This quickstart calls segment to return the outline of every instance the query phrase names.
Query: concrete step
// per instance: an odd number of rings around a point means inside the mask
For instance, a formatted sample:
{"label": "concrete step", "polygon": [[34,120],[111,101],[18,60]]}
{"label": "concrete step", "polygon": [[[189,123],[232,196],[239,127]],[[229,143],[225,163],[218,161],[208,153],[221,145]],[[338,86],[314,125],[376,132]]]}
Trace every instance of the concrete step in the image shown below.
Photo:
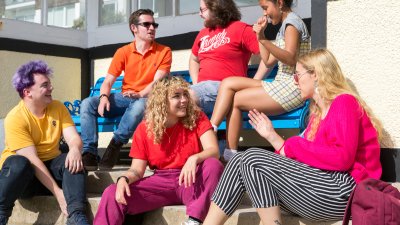
{"label": "concrete step", "polygon": [[[54,197],[50,196],[38,196],[33,198],[25,200],[18,200],[14,208],[12,216],[9,222],[10,225],[18,225],[37,224],[41,225],[54,224],[66,224],[66,217],[63,216]],[[87,189],[89,206],[88,207],[88,217],[92,220],[97,210],[101,195],[104,189],[109,185],[116,182],[117,177],[123,174],[129,167],[128,165],[120,165],[109,171],[101,171],[89,172],[87,180]],[[169,206],[138,216],[128,216],[126,224],[139,224],[148,225],[152,224],[161,225],[178,225],[186,218],[184,206]],[[224,224],[229,225],[256,225],[261,224],[258,216],[255,210],[251,206],[251,201],[246,194],[243,199],[240,207],[230,219]],[[284,215],[284,224],[292,225],[314,225],[318,224],[327,225],[340,225],[341,221],[315,222],[309,221],[302,218],[296,217],[289,215]],[[152,170],[146,170],[145,177],[152,174]],[[392,184],[400,190],[400,182]]]}
{"label": "concrete step", "polygon": [[[146,213],[144,217],[142,225],[180,225],[187,217],[185,214],[185,206],[169,206],[163,208]],[[259,217],[255,209],[248,206],[242,206],[236,210],[234,214],[226,221],[224,225],[262,225]],[[318,221],[318,222],[306,220],[306,219],[286,214],[283,213],[283,224],[288,225],[341,225],[343,221]]]}
{"label": "concrete step", "polygon": [[[65,225],[67,217],[62,214],[58,204],[56,200],[53,196],[36,196],[29,199],[21,200],[17,200],[14,207],[13,211],[8,223],[10,225],[30,225],[34,224],[41,225]],[[101,195],[94,196],[88,195],[88,201],[89,203],[87,212],[91,222],[97,210]]]}
{"label": "concrete step", "polygon": [[[110,185],[110,184],[115,183],[118,177],[122,175],[128,170],[129,166],[130,165],[118,165],[113,168],[113,169],[105,171],[92,171],[88,173],[87,182],[87,193],[95,193],[99,194],[103,193],[104,189]],[[153,174],[153,171],[149,169],[146,169],[144,177],[149,176]]]}
{"label": "concrete step", "polygon": [[[66,217],[62,214],[54,197],[50,196],[37,196],[27,200],[18,200],[14,208],[12,216],[9,221],[9,225],[29,225],[33,224],[48,225],[64,225],[66,222]],[[168,206],[137,216],[128,216],[125,224],[159,225],[180,225],[187,217],[185,211],[185,206]],[[261,223],[256,210],[249,206],[241,205],[239,209],[229,219],[224,225],[261,225]],[[295,216],[284,214],[283,219],[284,224],[289,225],[340,225],[341,221],[314,222]],[[92,222],[100,200],[100,195],[90,195],[89,199],[88,216]],[[132,221],[137,221],[136,223],[132,223]]]}

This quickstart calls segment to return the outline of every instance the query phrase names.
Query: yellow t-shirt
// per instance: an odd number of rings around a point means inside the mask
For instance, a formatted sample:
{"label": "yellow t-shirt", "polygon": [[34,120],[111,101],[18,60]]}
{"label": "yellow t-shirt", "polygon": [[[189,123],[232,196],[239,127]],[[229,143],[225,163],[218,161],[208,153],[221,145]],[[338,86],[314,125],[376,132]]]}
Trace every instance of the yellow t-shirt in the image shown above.
{"label": "yellow t-shirt", "polygon": [[66,107],[60,102],[55,100],[47,106],[45,114],[42,119],[37,117],[31,113],[22,100],[21,100],[18,105],[13,108],[7,115],[4,122],[5,134],[5,148],[1,154],[0,163],[0,169],[7,157],[16,154],[16,150],[31,146],[35,146],[38,156],[43,162],[54,158],[61,154],[59,148],[59,144],[63,129],[70,126],[75,126]]}

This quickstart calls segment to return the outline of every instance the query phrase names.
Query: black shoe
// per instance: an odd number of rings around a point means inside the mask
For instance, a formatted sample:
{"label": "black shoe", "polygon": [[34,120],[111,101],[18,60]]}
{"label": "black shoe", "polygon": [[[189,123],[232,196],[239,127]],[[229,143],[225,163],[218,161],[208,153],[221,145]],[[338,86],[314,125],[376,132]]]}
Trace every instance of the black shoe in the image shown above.
{"label": "black shoe", "polygon": [[89,224],[88,220],[86,216],[83,212],[77,211],[79,212],[74,212],[72,215],[67,218],[67,225],[89,225]]}
{"label": "black shoe", "polygon": [[108,170],[113,168],[113,167],[117,162],[119,157],[120,149],[122,148],[123,144],[123,143],[116,141],[113,139],[112,139],[109,144],[99,164],[99,169],[102,170]]}
{"label": "black shoe", "polygon": [[96,171],[98,168],[97,156],[91,153],[87,152],[83,154],[82,159],[84,167],[86,171]]}

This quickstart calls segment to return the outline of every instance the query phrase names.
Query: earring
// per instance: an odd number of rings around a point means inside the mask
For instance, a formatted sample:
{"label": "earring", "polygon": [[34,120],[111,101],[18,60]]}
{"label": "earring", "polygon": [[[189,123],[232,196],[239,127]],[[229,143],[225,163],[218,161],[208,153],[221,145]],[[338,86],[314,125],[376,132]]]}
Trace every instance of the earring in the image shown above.
{"label": "earring", "polygon": [[319,94],[318,85],[318,84],[315,80],[314,85],[314,92],[315,94]]}

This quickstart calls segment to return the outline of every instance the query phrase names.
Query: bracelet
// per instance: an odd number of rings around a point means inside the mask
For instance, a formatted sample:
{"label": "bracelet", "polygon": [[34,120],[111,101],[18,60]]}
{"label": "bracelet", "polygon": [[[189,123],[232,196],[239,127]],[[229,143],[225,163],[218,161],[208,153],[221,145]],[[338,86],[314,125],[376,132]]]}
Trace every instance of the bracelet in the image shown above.
{"label": "bracelet", "polygon": [[277,150],[274,150],[279,154],[281,154],[281,151],[285,145],[285,141],[284,141],[281,147]]}
{"label": "bracelet", "polygon": [[99,99],[100,101],[102,97],[107,97],[107,99],[110,97],[106,94],[101,94],[99,97]]}
{"label": "bracelet", "polygon": [[126,176],[120,176],[117,178],[116,185],[120,179],[123,178],[126,180],[127,184],[129,184],[129,178]]}

